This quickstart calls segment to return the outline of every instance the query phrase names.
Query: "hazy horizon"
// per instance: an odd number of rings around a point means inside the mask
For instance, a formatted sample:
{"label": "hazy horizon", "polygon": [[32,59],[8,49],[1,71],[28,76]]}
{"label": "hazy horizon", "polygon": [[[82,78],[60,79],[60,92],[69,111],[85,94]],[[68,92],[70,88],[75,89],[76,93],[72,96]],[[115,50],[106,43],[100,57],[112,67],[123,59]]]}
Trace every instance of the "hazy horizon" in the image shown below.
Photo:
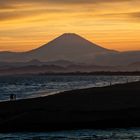
{"label": "hazy horizon", "polygon": [[26,0],[22,1],[14,0],[1,0],[0,3],[0,51],[25,51],[34,49],[64,33],[71,32],[78,34],[95,43],[106,48],[121,51],[136,50],[140,50],[140,42],[139,38],[140,34],[140,26],[139,22],[140,18],[140,0],[73,0],[69,1],[61,0],[39,0],[41,1],[33,0]]}

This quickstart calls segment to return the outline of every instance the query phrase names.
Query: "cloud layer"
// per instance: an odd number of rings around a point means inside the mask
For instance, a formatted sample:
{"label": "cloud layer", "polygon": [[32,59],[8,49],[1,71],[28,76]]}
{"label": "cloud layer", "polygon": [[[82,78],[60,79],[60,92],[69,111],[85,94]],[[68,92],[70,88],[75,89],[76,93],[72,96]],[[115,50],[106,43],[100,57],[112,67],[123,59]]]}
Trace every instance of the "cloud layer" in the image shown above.
{"label": "cloud layer", "polygon": [[[140,31],[140,23],[139,25],[140,17],[140,0],[0,0],[0,50],[6,48],[6,51],[9,46],[17,49],[21,42],[22,49],[41,45],[42,43],[46,42],[46,36],[52,34],[52,37],[47,38],[48,40],[62,33],[67,32],[74,32],[85,35],[85,36],[93,41],[93,33],[96,42],[103,43],[103,46],[108,47],[115,49],[114,46],[118,47],[119,49],[123,46],[127,46],[125,47],[129,49],[132,44],[138,48],[140,45],[139,41]],[[123,42],[118,44],[115,42]],[[124,45],[124,41],[126,44]]]}

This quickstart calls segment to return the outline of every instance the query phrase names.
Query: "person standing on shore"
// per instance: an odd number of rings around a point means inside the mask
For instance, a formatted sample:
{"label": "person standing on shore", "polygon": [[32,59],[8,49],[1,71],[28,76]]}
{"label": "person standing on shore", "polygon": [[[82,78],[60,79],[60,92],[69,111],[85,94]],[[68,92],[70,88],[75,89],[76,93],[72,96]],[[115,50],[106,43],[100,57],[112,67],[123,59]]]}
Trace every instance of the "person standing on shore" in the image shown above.
{"label": "person standing on shore", "polygon": [[10,94],[10,101],[12,101],[16,100],[16,94]]}

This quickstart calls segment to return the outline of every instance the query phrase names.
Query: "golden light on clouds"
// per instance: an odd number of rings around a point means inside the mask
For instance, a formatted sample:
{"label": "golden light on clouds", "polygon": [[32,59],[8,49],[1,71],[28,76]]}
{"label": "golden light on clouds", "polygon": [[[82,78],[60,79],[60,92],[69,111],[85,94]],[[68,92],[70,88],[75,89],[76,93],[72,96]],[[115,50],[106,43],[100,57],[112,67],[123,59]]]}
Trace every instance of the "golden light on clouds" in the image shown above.
{"label": "golden light on clouds", "polygon": [[140,0],[70,0],[32,0],[1,0],[0,3],[0,50],[3,51],[11,50],[12,51],[24,51],[32,49],[37,47],[66,32],[73,32],[81,35],[92,41],[101,45],[107,48],[119,50],[140,50]]}

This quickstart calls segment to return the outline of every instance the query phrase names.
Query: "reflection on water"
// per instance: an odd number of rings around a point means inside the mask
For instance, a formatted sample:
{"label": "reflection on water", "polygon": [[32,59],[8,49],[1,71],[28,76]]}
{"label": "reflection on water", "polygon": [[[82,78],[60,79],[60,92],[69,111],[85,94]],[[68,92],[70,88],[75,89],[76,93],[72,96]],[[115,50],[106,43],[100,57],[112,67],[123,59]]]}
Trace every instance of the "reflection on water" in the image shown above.
{"label": "reflection on water", "polygon": [[63,131],[55,132],[37,133],[16,133],[0,134],[0,140],[140,140],[140,128],[131,128],[127,129],[120,129],[96,130],[81,130]]}
{"label": "reflection on water", "polygon": [[25,98],[42,96],[47,95],[58,92],[67,90],[83,88],[90,87],[96,87],[110,85],[111,82],[112,84],[119,83],[124,83],[129,82],[136,81],[140,80],[140,76],[97,76],[87,75],[89,76],[83,75],[68,75],[70,76],[62,75],[36,75],[37,76],[30,75],[26,75],[22,76],[1,76],[0,79],[0,101],[9,99],[9,94],[13,93],[17,95],[18,98]]}

